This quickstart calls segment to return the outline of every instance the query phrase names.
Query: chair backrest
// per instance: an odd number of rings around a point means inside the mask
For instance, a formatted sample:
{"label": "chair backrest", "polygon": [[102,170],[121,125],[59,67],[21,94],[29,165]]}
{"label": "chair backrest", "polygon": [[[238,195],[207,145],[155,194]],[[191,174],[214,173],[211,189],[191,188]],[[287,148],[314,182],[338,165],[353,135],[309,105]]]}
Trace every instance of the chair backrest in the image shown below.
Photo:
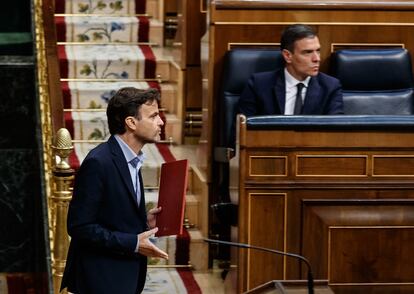
{"label": "chair backrest", "polygon": [[332,54],[331,61],[331,73],[341,81],[343,89],[344,103],[344,110],[345,114],[357,115],[362,114],[395,115],[414,114],[413,103],[413,79],[410,54],[407,50],[400,48],[396,49],[355,49],[339,50]]}
{"label": "chair backrest", "polygon": [[239,107],[239,98],[248,80],[253,73],[275,70],[283,65],[283,58],[279,49],[254,49],[250,48],[248,49],[234,49],[227,52],[224,58],[223,69],[220,88],[217,96],[218,128],[218,137],[214,149],[213,176],[212,181],[213,193],[217,193],[217,202],[211,206],[214,214],[217,218],[223,231],[228,227],[237,223],[237,205],[231,202],[229,187],[229,162],[231,150],[235,148],[235,133],[236,117]]}
{"label": "chair backrest", "polygon": [[279,49],[234,49],[227,52],[224,58],[222,80],[219,97],[220,100],[218,104],[219,108],[219,124],[221,128],[217,146],[228,147],[234,147],[235,131],[235,121],[238,110],[238,104],[240,96],[248,80],[253,73],[275,70],[283,65],[283,58]]}

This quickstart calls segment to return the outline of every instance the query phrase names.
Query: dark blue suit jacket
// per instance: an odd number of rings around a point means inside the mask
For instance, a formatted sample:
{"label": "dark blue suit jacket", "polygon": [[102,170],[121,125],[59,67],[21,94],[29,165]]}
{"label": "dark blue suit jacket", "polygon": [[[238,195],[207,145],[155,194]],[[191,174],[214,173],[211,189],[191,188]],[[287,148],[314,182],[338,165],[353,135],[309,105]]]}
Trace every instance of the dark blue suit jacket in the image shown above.
{"label": "dark blue suit jacket", "polygon": [[[285,108],[285,83],[284,70],[283,68],[276,71],[256,73],[251,76],[240,97],[239,104],[240,112],[247,116],[260,115],[279,115],[284,114]],[[343,105],[341,85],[337,79],[320,72],[317,76],[311,78],[308,87],[303,107],[303,114],[308,115],[335,114],[343,114]]]}
{"label": "dark blue suit jacket", "polygon": [[142,194],[139,208],[137,203],[132,181],[125,157],[116,139],[111,136],[108,141],[91,150],[83,162],[76,176],[73,197],[70,203],[68,217],[68,232],[72,239],[68,254],[66,266],[62,282],[62,288],[68,287],[69,291],[78,294],[111,294],[115,293],[132,294],[142,290],[145,282],[147,258],[134,252],[136,248],[138,234],[148,229],[142,180],[140,175],[141,188]]}

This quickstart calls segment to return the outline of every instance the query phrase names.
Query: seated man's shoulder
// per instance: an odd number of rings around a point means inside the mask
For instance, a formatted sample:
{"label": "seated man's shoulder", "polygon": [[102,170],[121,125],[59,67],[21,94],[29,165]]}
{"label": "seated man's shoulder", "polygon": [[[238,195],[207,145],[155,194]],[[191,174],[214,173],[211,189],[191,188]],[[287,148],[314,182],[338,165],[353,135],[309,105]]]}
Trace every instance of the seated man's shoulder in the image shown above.
{"label": "seated man's shoulder", "polygon": [[276,71],[271,71],[259,72],[252,74],[251,79],[255,81],[256,82],[265,82],[274,80],[277,77],[281,74],[279,70],[274,70]]}
{"label": "seated man's shoulder", "polygon": [[332,84],[337,84],[341,82],[336,78],[327,74],[320,72],[317,76],[318,80],[322,82]]}

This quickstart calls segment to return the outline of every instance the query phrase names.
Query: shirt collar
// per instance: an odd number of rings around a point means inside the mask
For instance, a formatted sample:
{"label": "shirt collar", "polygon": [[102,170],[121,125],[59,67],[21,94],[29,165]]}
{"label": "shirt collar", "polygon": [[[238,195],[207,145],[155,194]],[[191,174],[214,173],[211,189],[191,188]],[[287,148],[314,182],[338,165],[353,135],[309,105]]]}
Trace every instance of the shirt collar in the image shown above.
{"label": "shirt collar", "polygon": [[284,68],[285,80],[287,88],[296,87],[298,83],[300,83],[304,84],[307,89],[311,76],[308,76],[305,80],[301,81],[298,80],[291,75],[286,68]]}
{"label": "shirt collar", "polygon": [[141,149],[138,154],[135,154],[135,153],[124,141],[119,135],[114,135],[115,138],[120,146],[123,153],[128,163],[134,159],[137,156],[140,163],[144,162],[145,156]]}

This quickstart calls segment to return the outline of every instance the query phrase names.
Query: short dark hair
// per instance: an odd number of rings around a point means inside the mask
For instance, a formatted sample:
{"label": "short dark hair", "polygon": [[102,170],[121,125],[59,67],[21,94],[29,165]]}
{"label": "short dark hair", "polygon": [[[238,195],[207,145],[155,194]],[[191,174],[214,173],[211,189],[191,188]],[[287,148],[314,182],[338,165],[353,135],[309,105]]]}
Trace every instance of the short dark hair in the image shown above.
{"label": "short dark hair", "polygon": [[281,50],[285,49],[291,52],[295,51],[294,50],[294,43],[298,40],[300,40],[306,38],[312,38],[316,36],[318,36],[317,35],[314,29],[309,26],[302,24],[295,24],[287,27],[286,27],[282,33],[281,37],[280,46]]}
{"label": "short dark hair", "polygon": [[126,132],[125,123],[125,117],[132,116],[141,119],[139,115],[139,110],[142,105],[146,103],[156,101],[159,105],[160,99],[160,94],[157,89],[151,88],[143,90],[132,87],[126,87],[119,89],[109,101],[106,113],[107,115],[109,130],[112,135],[117,134],[122,134]]}

